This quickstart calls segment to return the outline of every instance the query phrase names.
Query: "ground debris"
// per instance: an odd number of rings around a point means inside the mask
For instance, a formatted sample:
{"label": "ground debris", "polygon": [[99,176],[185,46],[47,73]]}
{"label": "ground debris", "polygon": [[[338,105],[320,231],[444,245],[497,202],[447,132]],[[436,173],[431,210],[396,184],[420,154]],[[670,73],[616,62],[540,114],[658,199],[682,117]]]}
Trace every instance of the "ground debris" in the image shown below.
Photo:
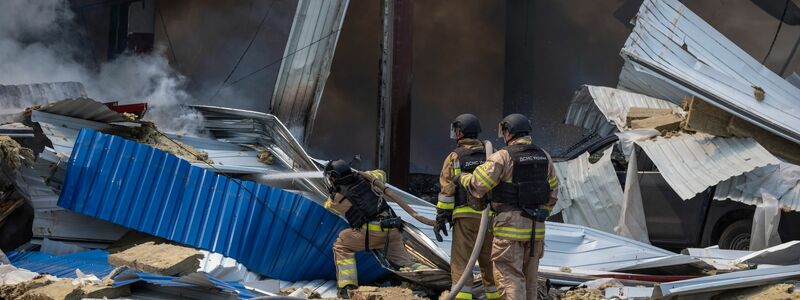
{"label": "ground debris", "polygon": [[169,244],[156,244],[152,242],[148,242],[114,254],[110,254],[108,258],[109,264],[116,266],[123,266],[140,271],[169,276],[181,276],[196,272],[199,267],[199,262],[204,256],[196,249]]}
{"label": "ground debris", "polygon": [[[317,292],[308,288],[303,288],[303,294],[309,299],[322,299],[321,295]],[[279,291],[279,295],[286,296],[288,296],[294,293],[299,289],[295,287],[290,287],[288,288],[284,288]]]}
{"label": "ground debris", "polygon": [[12,285],[6,285],[0,286],[0,298],[7,299],[17,299],[30,290],[49,284],[55,278],[51,276],[40,275],[31,280]]}
{"label": "ground debris", "polygon": [[559,296],[559,299],[566,300],[601,300],[605,299],[603,293],[600,289],[592,288],[579,288],[567,291]]}
{"label": "ground debris", "polygon": [[800,299],[800,291],[795,291],[793,284],[781,283],[783,284],[778,284],[756,287],[745,289],[740,289],[727,291],[712,298],[715,300],[739,300],[784,299]]}
{"label": "ground debris", "polygon": [[34,155],[32,150],[24,147],[10,137],[0,135],[0,161],[2,161],[14,171],[25,164],[31,164],[34,160]]}
{"label": "ground debris", "polygon": [[92,284],[81,287],[72,283],[72,279],[60,279],[47,275],[40,275],[32,280],[13,285],[8,285],[0,287],[0,296],[4,299],[39,300],[66,300],[88,298],[117,298],[131,294],[129,286],[125,286],[112,288],[110,284]]}
{"label": "ground debris", "polygon": [[414,294],[410,289],[398,287],[384,287],[362,286],[357,289],[350,291],[350,298],[353,300],[381,300],[404,299],[428,299],[426,298],[420,297]]}

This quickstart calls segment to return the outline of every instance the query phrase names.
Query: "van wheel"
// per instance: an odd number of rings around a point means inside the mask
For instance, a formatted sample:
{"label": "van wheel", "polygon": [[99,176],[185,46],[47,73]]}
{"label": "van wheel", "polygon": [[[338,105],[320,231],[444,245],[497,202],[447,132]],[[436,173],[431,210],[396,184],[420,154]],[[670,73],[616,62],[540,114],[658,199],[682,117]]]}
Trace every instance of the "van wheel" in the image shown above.
{"label": "van wheel", "polygon": [[740,220],[729,224],[722,232],[718,244],[721,249],[742,250],[749,250],[752,222],[751,220]]}

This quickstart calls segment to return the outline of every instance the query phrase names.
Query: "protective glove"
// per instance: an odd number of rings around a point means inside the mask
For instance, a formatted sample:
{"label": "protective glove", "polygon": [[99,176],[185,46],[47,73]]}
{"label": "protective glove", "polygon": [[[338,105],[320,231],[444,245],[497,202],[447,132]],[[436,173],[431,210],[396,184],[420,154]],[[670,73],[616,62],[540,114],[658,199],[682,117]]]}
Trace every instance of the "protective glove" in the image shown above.
{"label": "protective glove", "polygon": [[443,242],[443,238],[440,233],[440,231],[445,235],[443,236],[448,236],[447,223],[452,224],[452,210],[441,209],[437,209],[436,222],[434,227],[434,231],[437,241]]}

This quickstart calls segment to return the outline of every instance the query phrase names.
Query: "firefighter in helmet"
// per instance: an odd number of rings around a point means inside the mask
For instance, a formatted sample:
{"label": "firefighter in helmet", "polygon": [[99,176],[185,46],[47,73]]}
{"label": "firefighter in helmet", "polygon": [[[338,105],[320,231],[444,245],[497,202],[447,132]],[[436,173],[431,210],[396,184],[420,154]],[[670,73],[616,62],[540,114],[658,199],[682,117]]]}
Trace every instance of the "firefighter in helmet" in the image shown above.
{"label": "firefighter in helmet", "polygon": [[530,119],[520,114],[511,114],[504,118],[498,127],[498,136],[503,138],[507,146],[491,155],[486,162],[480,165],[471,173],[461,173],[456,180],[463,187],[474,197],[481,197],[492,190],[491,205],[495,214],[493,222],[493,242],[491,256],[493,263],[495,280],[502,299],[536,299],[538,284],[537,277],[539,260],[544,252],[545,221],[557,199],[558,183],[551,158],[547,152],[532,143]]}
{"label": "firefighter in helmet", "polygon": [[[461,114],[451,123],[450,132],[450,138],[456,140],[457,146],[445,159],[439,178],[441,189],[438,196],[437,211],[435,231],[438,239],[442,241],[439,231],[447,235],[446,224],[450,223],[453,237],[451,249],[451,278],[453,285],[461,278],[474,246],[480,225],[481,212],[487,205],[484,199],[473,197],[453,180],[461,173],[472,173],[476,167],[485,162],[486,156],[483,144],[478,139],[478,135],[481,131],[479,119],[471,114]],[[488,230],[478,258],[486,299],[499,299],[492,272],[491,252],[492,234]],[[466,285],[458,291],[450,291],[457,294],[456,299],[473,299],[472,289],[473,277],[470,271]]]}
{"label": "firefighter in helmet", "polygon": [[[414,262],[404,246],[401,230],[403,224],[401,218],[397,217],[387,203],[373,191],[371,182],[364,176],[352,170],[348,163],[341,160],[336,160],[328,163],[324,170],[325,179],[330,188],[330,195],[324,204],[325,208],[336,214],[344,216],[350,227],[341,231],[333,246],[333,252],[337,273],[338,296],[345,299],[349,299],[348,290],[357,289],[358,281],[355,256],[356,252],[376,249],[385,251],[386,258],[398,267],[407,267],[413,270],[428,269],[425,265]],[[365,172],[376,180],[385,181],[385,173],[379,170]]]}

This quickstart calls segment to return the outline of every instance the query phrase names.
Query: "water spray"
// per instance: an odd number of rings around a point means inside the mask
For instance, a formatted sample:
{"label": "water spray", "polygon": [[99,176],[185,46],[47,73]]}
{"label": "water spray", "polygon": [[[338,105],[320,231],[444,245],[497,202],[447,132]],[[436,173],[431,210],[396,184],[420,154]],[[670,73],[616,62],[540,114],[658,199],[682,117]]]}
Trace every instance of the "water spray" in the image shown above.
{"label": "water spray", "polygon": [[325,177],[322,171],[314,171],[294,172],[288,171],[286,172],[278,172],[259,175],[257,179],[264,181],[290,180],[299,179],[317,179]]}

